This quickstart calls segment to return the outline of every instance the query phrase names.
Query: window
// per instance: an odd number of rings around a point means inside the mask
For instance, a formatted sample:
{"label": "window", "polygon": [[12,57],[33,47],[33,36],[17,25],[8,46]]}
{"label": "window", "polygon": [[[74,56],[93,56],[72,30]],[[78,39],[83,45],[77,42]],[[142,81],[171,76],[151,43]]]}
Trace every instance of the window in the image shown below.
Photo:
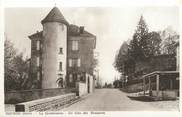
{"label": "window", "polygon": [[37,72],[37,79],[39,82],[40,78],[40,72]]}
{"label": "window", "polygon": [[78,58],[74,59],[69,59],[69,67],[80,67],[81,66],[81,62],[80,59],[76,59]]}
{"label": "window", "polygon": [[38,39],[37,44],[37,50],[40,50],[40,41]]}
{"label": "window", "polygon": [[59,48],[59,54],[63,54],[63,48]]}
{"label": "window", "polygon": [[80,81],[81,76],[79,75],[81,74],[77,74],[77,81]]}
{"label": "window", "polygon": [[81,65],[81,63],[80,59],[77,59],[77,66],[80,67]]}
{"label": "window", "polygon": [[74,67],[77,67],[77,59],[72,59],[72,63]]}
{"label": "window", "polygon": [[72,67],[72,59],[69,59],[69,67]]}
{"label": "window", "polygon": [[62,62],[59,62],[59,70],[62,71]]}
{"label": "window", "polygon": [[73,75],[71,74],[69,74],[69,82],[72,82],[73,80]]}
{"label": "window", "polygon": [[76,40],[72,41],[72,50],[74,51],[78,50],[78,41],[74,41]]}
{"label": "window", "polygon": [[40,60],[38,56],[37,58],[37,66],[38,68],[40,64]]}

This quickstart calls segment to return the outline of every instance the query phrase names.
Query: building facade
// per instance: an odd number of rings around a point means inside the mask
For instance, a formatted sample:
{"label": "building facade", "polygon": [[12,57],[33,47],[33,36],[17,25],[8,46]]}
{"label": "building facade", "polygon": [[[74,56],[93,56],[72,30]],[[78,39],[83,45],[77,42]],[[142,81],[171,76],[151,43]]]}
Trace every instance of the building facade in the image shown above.
{"label": "building facade", "polygon": [[31,68],[30,77],[32,78],[33,88],[40,88],[44,89],[53,88],[64,87],[66,86],[75,87],[75,82],[80,80],[79,79],[83,75],[80,73],[87,73],[93,75],[92,63],[94,59],[93,54],[95,47],[96,37],[90,33],[84,30],[84,27],[80,27],[73,25],[69,25],[69,24],[64,17],[57,7],[54,7],[42,21],[43,31],[33,34],[29,37],[31,40]]}
{"label": "building facade", "polygon": [[179,67],[180,61],[179,62],[180,57],[180,53],[179,42],[177,42],[176,45],[176,71],[179,71]]}
{"label": "building facade", "polygon": [[76,82],[83,81],[85,81],[85,76],[84,76],[86,73],[93,76],[94,66],[94,51],[96,44],[96,36],[86,31],[83,26],[79,27],[75,25],[70,25],[69,28],[68,33],[67,52],[68,50],[67,61],[67,85],[71,87],[75,87],[76,86]]}

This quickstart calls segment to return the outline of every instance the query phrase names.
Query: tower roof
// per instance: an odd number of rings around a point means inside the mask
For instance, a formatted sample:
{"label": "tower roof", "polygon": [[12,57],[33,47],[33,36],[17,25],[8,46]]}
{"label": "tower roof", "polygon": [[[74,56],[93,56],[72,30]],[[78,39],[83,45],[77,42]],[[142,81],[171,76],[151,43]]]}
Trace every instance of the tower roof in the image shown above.
{"label": "tower roof", "polygon": [[60,11],[57,7],[54,7],[42,21],[41,23],[43,24],[47,22],[58,22],[68,25],[69,24],[65,19],[61,12]]}

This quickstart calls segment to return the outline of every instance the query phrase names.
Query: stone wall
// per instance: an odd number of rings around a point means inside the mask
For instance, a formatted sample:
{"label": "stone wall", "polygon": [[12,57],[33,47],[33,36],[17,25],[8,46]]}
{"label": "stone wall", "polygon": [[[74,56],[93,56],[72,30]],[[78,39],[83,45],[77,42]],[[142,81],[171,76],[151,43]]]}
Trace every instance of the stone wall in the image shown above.
{"label": "stone wall", "polygon": [[76,99],[76,94],[74,93],[70,93],[68,94],[57,96],[52,97],[48,98],[40,99],[27,102],[16,104],[15,108],[16,110],[14,111],[19,112],[26,112],[39,111],[37,112],[44,111],[51,111],[65,105],[70,103],[72,101]]}
{"label": "stone wall", "polygon": [[59,88],[56,88],[52,89],[37,89],[31,90],[15,91],[5,92],[5,103],[8,104],[14,104],[23,102],[30,101],[42,98],[50,97],[54,96],[61,95],[69,93],[74,92],[77,90],[75,89],[69,89]]}

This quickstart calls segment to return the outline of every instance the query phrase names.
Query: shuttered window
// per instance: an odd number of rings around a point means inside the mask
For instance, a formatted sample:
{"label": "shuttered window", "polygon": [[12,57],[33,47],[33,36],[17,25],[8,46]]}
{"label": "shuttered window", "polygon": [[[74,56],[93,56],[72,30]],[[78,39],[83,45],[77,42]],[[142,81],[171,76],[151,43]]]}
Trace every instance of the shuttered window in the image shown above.
{"label": "shuttered window", "polygon": [[40,63],[40,59],[41,58],[37,57],[37,67],[39,67]]}
{"label": "shuttered window", "polygon": [[37,50],[40,50],[40,41],[38,39],[37,44],[36,48],[37,46]]}
{"label": "shuttered window", "polygon": [[75,59],[69,59],[69,64],[68,62],[69,66],[70,67],[80,67],[81,65],[81,60],[76,58],[77,59],[73,58]]}
{"label": "shuttered window", "polygon": [[74,40],[73,42],[72,40],[72,50],[74,51],[78,50],[78,41]]}
{"label": "shuttered window", "polygon": [[69,82],[73,82],[73,75],[71,74],[69,74]]}
{"label": "shuttered window", "polygon": [[80,67],[81,66],[81,62],[80,59],[77,59],[77,67]]}
{"label": "shuttered window", "polygon": [[72,68],[72,59],[69,59],[69,64],[68,62],[70,68],[71,66]]}

